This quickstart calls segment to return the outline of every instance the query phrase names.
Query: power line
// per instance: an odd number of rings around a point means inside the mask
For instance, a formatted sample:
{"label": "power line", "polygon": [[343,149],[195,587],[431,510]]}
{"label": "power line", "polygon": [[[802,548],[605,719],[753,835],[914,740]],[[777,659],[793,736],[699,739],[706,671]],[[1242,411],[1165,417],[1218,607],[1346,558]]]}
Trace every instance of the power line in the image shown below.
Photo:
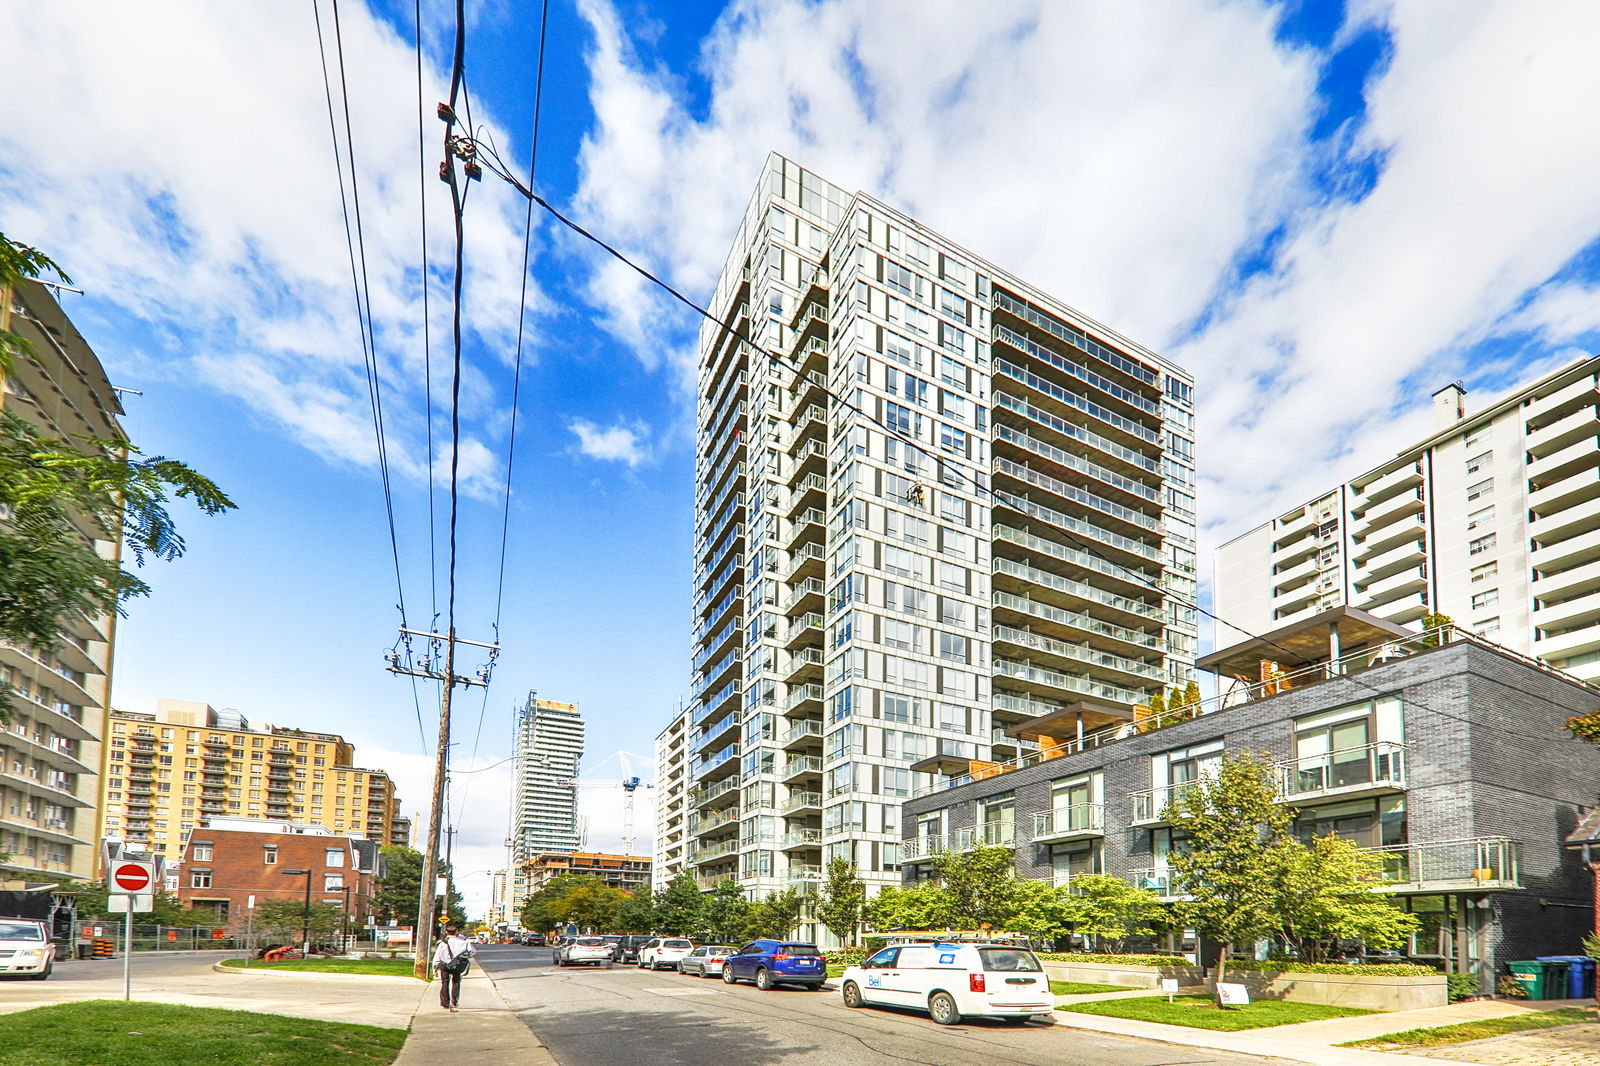
{"label": "power line", "polygon": [[[519,404],[533,208],[531,199],[526,208],[518,326],[514,365],[514,378],[503,511],[495,613],[495,631],[498,635],[502,611],[513,472]],[[549,1],[543,0],[541,14],[530,147],[529,186],[535,182],[542,101],[542,90]]]}

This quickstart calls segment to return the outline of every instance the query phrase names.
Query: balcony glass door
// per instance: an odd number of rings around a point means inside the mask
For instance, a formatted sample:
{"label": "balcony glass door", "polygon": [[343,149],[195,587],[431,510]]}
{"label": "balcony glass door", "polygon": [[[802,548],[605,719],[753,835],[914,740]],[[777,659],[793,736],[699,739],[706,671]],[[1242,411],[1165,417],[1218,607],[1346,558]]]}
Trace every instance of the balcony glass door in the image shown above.
{"label": "balcony glass door", "polygon": [[980,821],[976,843],[987,845],[1010,845],[1013,841],[1013,831],[1015,807],[1014,796],[1007,795],[986,800],[980,806]]}

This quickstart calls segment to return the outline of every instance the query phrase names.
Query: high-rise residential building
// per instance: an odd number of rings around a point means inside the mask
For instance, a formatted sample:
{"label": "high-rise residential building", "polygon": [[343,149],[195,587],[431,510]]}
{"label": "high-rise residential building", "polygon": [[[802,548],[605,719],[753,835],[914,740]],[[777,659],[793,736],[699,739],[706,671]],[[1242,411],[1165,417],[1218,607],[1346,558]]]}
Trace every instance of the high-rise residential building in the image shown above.
{"label": "high-rise residential building", "polygon": [[[66,619],[54,648],[36,648],[0,643],[0,673],[10,692],[10,718],[0,726],[0,856],[0,879],[47,880],[62,876],[94,877],[98,858],[95,835],[101,749],[109,707],[116,616]],[[64,441],[126,439],[117,419],[123,411],[97,357],[46,287],[30,281],[13,288],[0,285],[0,328],[18,334],[31,346],[31,355],[19,355],[0,379],[0,411],[24,420],[44,435]],[[120,558],[120,529],[83,529],[107,558]]]}
{"label": "high-rise residential building", "polygon": [[519,709],[515,729],[515,806],[511,836],[512,866],[520,870],[534,854],[578,851],[582,843],[579,823],[577,782],[585,738],[585,725],[577,704],[536,699],[531,692],[524,706]]}
{"label": "high-rise residential building", "polygon": [[652,871],[654,889],[659,890],[687,868],[686,850],[691,814],[688,801],[688,760],[687,741],[691,726],[689,709],[680,705],[668,726],[657,736],[655,748],[656,779],[655,783],[656,809]]}
{"label": "high-rise residential building", "polygon": [[1196,643],[1193,407],[1191,375],[864,193],[848,193],[779,155],[770,155],[719,280],[700,342],[690,766],[690,863],[705,886],[732,876],[752,894],[818,881],[831,858],[850,857],[871,887],[899,881],[902,800],[945,774],[1023,756],[1029,719],[1062,714],[1083,729],[1126,718],[1156,690],[1191,680]]}
{"label": "high-rise residential building", "polygon": [[153,715],[112,710],[103,762],[102,835],[135,849],[164,854],[171,864],[180,861],[195,830],[215,817],[252,818],[320,825],[337,834],[388,844],[405,842],[408,832],[393,782],[385,771],[353,766],[355,747],[337,735],[251,722],[237,711],[215,709],[203,703],[161,698]]}
{"label": "high-rise residential building", "polygon": [[1434,395],[1435,432],[1374,467],[1220,546],[1214,556],[1215,607],[1220,618],[1251,633],[1267,634],[1336,607],[1349,606],[1389,622],[1416,626],[1432,611],[1507,648],[1536,657],[1587,681],[1600,676],[1600,357],[1577,361],[1469,413],[1461,385],[1449,385]]}

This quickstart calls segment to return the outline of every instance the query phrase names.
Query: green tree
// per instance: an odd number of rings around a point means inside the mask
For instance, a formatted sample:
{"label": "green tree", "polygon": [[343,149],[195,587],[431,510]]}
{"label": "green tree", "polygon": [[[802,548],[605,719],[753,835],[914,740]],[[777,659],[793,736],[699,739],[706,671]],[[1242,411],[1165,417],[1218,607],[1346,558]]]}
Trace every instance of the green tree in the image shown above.
{"label": "green tree", "polygon": [[1162,727],[1167,711],[1166,701],[1161,690],[1158,687],[1146,702],[1147,712],[1144,717],[1140,719],[1138,728],[1140,732],[1146,732]]}
{"label": "green tree", "polygon": [[620,906],[615,930],[620,933],[637,934],[649,934],[655,929],[655,913],[653,899],[647,888],[642,887],[630,893]]}
{"label": "green tree", "polygon": [[[380,849],[384,862],[385,874],[373,898],[373,912],[383,922],[404,926],[413,926],[417,921],[421,897],[422,853],[405,845],[386,845]],[[450,877],[450,888],[446,903],[445,916],[455,924],[464,925],[467,920],[463,905],[463,896],[456,888],[449,863],[440,862],[439,876]]]}
{"label": "green tree", "polygon": [[[158,889],[152,896],[152,910],[145,912],[134,912],[134,922],[138,923],[185,927],[215,925],[215,915],[207,910],[194,911],[186,907],[177,896]],[[113,915],[109,906],[109,894],[105,880],[62,883],[62,889],[73,893],[77,899],[77,910],[80,918],[122,918],[121,911]]]}
{"label": "green tree", "polygon": [[578,882],[567,885],[564,894],[546,903],[546,910],[559,922],[603,933],[615,927],[621,908],[628,895],[624,890],[604,884],[597,878],[585,878]]}
{"label": "green tree", "polygon": [[582,882],[583,876],[574,874],[561,874],[545,883],[540,889],[525,898],[519,908],[519,918],[524,928],[548,932],[554,930],[560,921],[549,911],[549,903],[564,898],[570,885]]}
{"label": "green tree", "polygon": [[1441,612],[1433,611],[1424,616],[1421,623],[1423,631],[1429,634],[1421,642],[1423,646],[1431,647],[1440,645],[1440,634],[1432,631],[1453,625],[1453,618]]}
{"label": "green tree", "polygon": [[789,936],[798,922],[807,897],[791,887],[775,891],[760,899],[753,902],[748,912],[744,939],[763,937],[783,939]]}
{"label": "green tree", "polygon": [[312,902],[308,913],[303,900],[284,898],[272,898],[259,901],[254,914],[254,929],[269,941],[296,942],[300,940],[303,926],[308,929],[314,945],[319,938],[331,938],[339,932],[344,913],[337,904]]}
{"label": "green tree", "polygon": [[1029,878],[1014,878],[1009,890],[1008,912],[1000,927],[1008,931],[1023,933],[1043,941],[1052,941],[1068,933],[1077,922],[1081,906],[1076,896],[1064,887],[1058,887],[1048,881]]}
{"label": "green tree", "polygon": [[1150,931],[1166,923],[1167,912],[1159,897],[1153,891],[1135,886],[1123,878],[1102,874],[1087,874],[1072,877],[1070,888],[1076,899],[1075,932],[1092,940],[1099,951],[1120,952],[1129,936]]}
{"label": "green tree", "polygon": [[[0,527],[0,640],[51,650],[58,645],[63,628],[73,620],[119,611],[126,600],[149,593],[149,586],[116,558],[106,557],[80,530],[85,524],[108,540],[122,540],[139,566],[150,556],[169,561],[182,555],[186,546],[167,507],[169,500],[188,498],[206,514],[215,515],[236,507],[215,483],[178,460],[163,456],[145,457],[128,440],[85,437],[69,440],[53,439],[23,417],[0,410]],[[48,256],[0,235],[0,375],[8,374],[18,361],[36,357],[27,339],[10,328],[12,289],[48,272],[70,280]],[[0,722],[9,718],[10,687],[0,678]]]}
{"label": "green tree", "polygon": [[1352,842],[1330,834],[1305,844],[1294,840],[1283,841],[1277,852],[1277,870],[1274,883],[1284,939],[1307,961],[1324,961],[1329,946],[1345,939],[1361,939],[1372,947],[1386,948],[1402,946],[1419,925],[1417,916],[1402,911],[1386,897],[1374,891],[1382,886],[1381,859]]}
{"label": "green tree", "polygon": [[958,929],[976,929],[986,923],[995,928],[1002,927],[1010,913],[1015,877],[1012,848],[1000,845],[984,845],[965,852],[948,851],[940,854],[935,861],[941,887],[949,895],[950,921]]}
{"label": "green tree", "polygon": [[705,898],[692,874],[683,871],[675,877],[654,897],[655,925],[658,932],[672,936],[688,936],[701,930],[704,924]]}
{"label": "green tree", "polygon": [[717,883],[705,897],[701,923],[715,942],[726,943],[740,938],[749,920],[750,903],[735,880],[727,879]]}
{"label": "green tree", "polygon": [[1224,945],[1216,972],[1217,983],[1223,980],[1228,954],[1238,945],[1250,943],[1282,930],[1274,879],[1281,873],[1281,846],[1287,839],[1293,813],[1278,803],[1274,764],[1260,752],[1223,760],[1219,771],[1188,786],[1164,812],[1165,819],[1188,840],[1184,848],[1168,854],[1177,890],[1192,897],[1186,909],[1187,918],[1198,930]]}
{"label": "green tree", "polygon": [[866,915],[874,930],[882,931],[899,930],[922,931],[940,930],[953,927],[952,909],[949,893],[940,885],[931,881],[924,881],[907,887],[887,886],[870,899],[866,906]]}
{"label": "green tree", "polygon": [[817,913],[822,924],[844,944],[854,946],[866,902],[866,889],[858,874],[855,863],[839,856],[829,862]]}

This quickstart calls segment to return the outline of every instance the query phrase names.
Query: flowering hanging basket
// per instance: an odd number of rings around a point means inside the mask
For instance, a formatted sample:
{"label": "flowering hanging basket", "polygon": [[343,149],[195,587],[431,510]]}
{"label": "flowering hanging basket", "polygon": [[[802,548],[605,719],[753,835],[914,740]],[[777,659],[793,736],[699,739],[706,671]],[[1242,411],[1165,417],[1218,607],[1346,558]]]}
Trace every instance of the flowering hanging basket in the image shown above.
{"label": "flowering hanging basket", "polygon": [[1600,710],[1586,715],[1576,716],[1569,718],[1566,724],[1568,730],[1577,736],[1594,743],[1600,743]]}

